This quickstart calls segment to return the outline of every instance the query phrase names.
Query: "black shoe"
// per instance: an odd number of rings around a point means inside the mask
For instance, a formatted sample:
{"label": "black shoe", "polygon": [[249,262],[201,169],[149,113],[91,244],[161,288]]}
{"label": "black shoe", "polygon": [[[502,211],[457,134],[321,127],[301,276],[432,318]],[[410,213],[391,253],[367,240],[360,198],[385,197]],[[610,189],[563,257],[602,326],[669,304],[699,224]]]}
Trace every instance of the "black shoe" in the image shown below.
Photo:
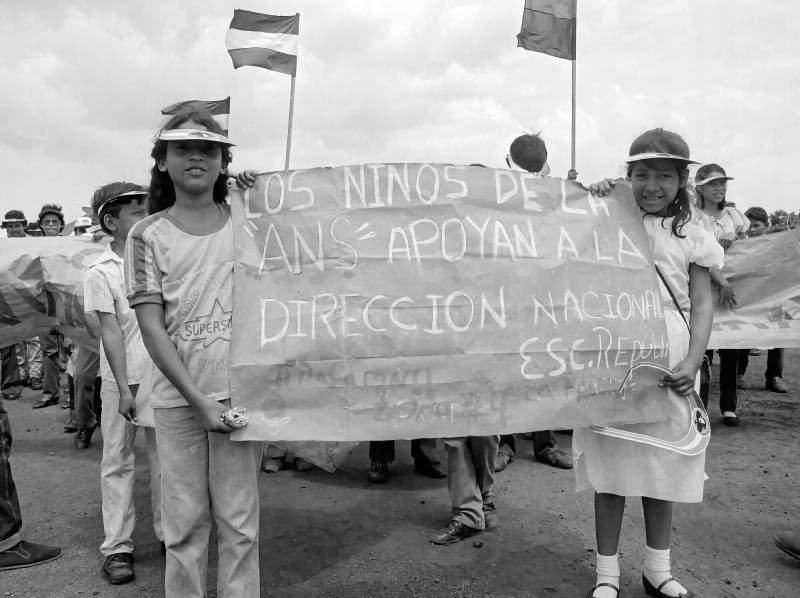
{"label": "black shoe", "polygon": [[78,427],[75,418],[71,415],[64,424],[64,430],[63,428],[64,433],[75,433],[78,431]]}
{"label": "black shoe", "polygon": [[486,531],[487,530],[495,529],[501,526],[500,518],[493,502],[483,504],[483,510],[485,526]]}
{"label": "black shoe", "polygon": [[133,568],[133,555],[130,553],[116,553],[106,557],[100,572],[103,577],[112,585],[124,584],[134,580],[135,576]]}
{"label": "black shoe", "polygon": [[642,578],[643,585],[648,596],[652,596],[656,598],[693,598],[694,595],[688,591],[675,596],[667,594],[660,590],[671,581],[678,581],[671,577],[670,577],[665,580],[656,588],[647,578],[643,573]]}
{"label": "black shoe", "polygon": [[9,401],[18,400],[22,396],[23,390],[23,384],[13,386],[9,387],[2,390],[2,395],[3,399]]}
{"label": "black shoe", "polygon": [[416,473],[430,478],[437,479],[447,478],[446,472],[438,461],[431,461],[426,458],[419,458],[414,460],[414,468]]}
{"label": "black shoe", "polygon": [[44,397],[37,402],[37,403],[33,405],[32,409],[37,409],[44,408],[49,406],[56,405],[59,401],[59,397],[53,397],[46,399]]}
{"label": "black shoe", "polygon": [[74,438],[74,442],[75,448],[80,449],[84,449],[89,448],[94,429],[95,428],[79,428]]}
{"label": "black shoe", "polygon": [[557,468],[568,469],[572,469],[573,465],[572,461],[567,456],[565,452],[549,446],[547,449],[536,455],[536,459],[541,462]]}
{"label": "black shoe", "polygon": [[35,391],[38,391],[43,389],[43,384],[41,379],[36,378],[32,378],[30,381],[30,388]]}
{"label": "black shoe", "polygon": [[61,555],[61,548],[54,546],[50,546],[37,544],[25,541],[22,541],[14,546],[0,553],[0,570],[7,570],[28,567],[51,561],[57,558]]}
{"label": "black shoe", "polygon": [[382,484],[388,482],[390,475],[388,464],[384,463],[383,464],[372,462],[368,472],[368,481],[372,484]]}
{"label": "black shoe", "polygon": [[737,415],[733,414],[735,415],[729,416],[723,416],[723,424],[727,426],[734,427],[739,426],[740,420]]}
{"label": "black shoe", "polygon": [[456,520],[452,520],[444,530],[429,538],[429,541],[438,545],[443,545],[456,543],[478,532],[478,531]]}

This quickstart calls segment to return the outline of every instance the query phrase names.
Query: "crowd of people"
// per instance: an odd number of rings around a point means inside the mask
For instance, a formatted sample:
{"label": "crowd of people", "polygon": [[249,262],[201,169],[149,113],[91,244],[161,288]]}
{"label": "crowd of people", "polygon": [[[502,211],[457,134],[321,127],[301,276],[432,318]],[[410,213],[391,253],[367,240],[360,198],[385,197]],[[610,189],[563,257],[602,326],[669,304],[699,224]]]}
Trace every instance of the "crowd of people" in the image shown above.
{"label": "crowd of people", "polygon": [[[134,444],[138,428],[143,428],[149,466],[154,533],[166,558],[165,592],[168,597],[204,596],[210,531],[214,521],[218,540],[217,582],[220,596],[259,596],[259,470],[274,474],[291,461],[300,470],[314,466],[289,443],[233,442],[228,435],[233,429],[222,416],[230,406],[229,378],[226,368],[197,368],[197,356],[227,364],[230,345],[225,339],[184,338],[178,333],[181,323],[212,311],[214,304],[232,310],[233,234],[227,192],[232,145],[215,119],[194,107],[172,117],[160,131],[151,151],[153,161],[149,187],[118,181],[99,187],[91,199],[92,217],[76,220],[74,231],[106,246],[85,272],[84,307],[103,341],[99,352],[74,344],[55,329],[2,350],[2,398],[8,402],[20,398],[24,385],[43,392],[34,409],[60,404],[69,414],[64,430],[74,434],[75,449],[87,449],[99,424],[103,446],[100,477],[104,534],[101,573],[113,585],[134,580]],[[769,224],[765,209],[753,206],[743,215],[725,198],[729,177],[719,164],[702,165],[689,185],[690,150],[681,136],[658,128],[638,136],[630,147],[626,170],[661,277],[672,373],[663,378],[673,402],[697,390],[708,409],[711,384],[709,365],[716,354],[707,350],[715,301],[735,310],[737,290],[723,274],[724,252],[742,237],[763,235]],[[702,501],[706,454],[689,456],[577,428],[573,433],[572,458],[559,448],[552,430],[530,431],[536,459],[552,467],[575,470],[578,489],[594,490],[597,549],[596,582],[589,595],[598,598],[617,598],[620,586],[619,542],[626,497],[641,497],[645,521],[643,585],[649,595],[669,598],[692,595],[669,571],[673,504]],[[500,525],[494,474],[511,464],[517,449],[514,435],[444,438],[445,462],[438,460],[435,439],[416,439],[410,446],[416,474],[446,480],[452,508],[446,525],[428,538],[435,545],[451,544]],[[21,514],[9,463],[11,435],[7,414],[0,400],[0,570],[43,563],[58,557],[61,549],[25,541],[20,536]],[[719,403],[724,425],[738,426],[737,389],[742,388],[751,350],[720,349]],[[66,225],[61,207],[47,203],[31,227],[20,209],[7,212],[2,225],[9,237],[62,235]],[[547,148],[540,135],[525,134],[512,141],[506,161],[509,168],[547,177]],[[395,454],[394,441],[369,442],[368,483],[388,483]],[[782,348],[769,348],[764,388],[783,394],[790,390],[782,378]],[[788,531],[776,540],[781,549],[800,559],[800,534]],[[656,437],[675,421],[636,425],[639,432]],[[608,179],[588,187],[596,195],[607,194],[615,183]],[[235,177],[240,186],[253,185],[254,173],[246,171]]]}

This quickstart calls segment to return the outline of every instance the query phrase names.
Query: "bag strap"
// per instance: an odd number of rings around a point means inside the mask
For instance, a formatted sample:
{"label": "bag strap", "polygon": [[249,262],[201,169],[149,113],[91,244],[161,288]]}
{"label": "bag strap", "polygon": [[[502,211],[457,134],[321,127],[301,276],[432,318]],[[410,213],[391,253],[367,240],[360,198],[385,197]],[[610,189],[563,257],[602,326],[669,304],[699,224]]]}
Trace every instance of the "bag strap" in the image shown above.
{"label": "bag strap", "polygon": [[677,309],[685,323],[687,327],[691,331],[689,323],[685,315],[683,310],[677,301],[676,297],[666,279],[660,270],[657,265],[654,264],[655,269],[661,281],[665,286]]}

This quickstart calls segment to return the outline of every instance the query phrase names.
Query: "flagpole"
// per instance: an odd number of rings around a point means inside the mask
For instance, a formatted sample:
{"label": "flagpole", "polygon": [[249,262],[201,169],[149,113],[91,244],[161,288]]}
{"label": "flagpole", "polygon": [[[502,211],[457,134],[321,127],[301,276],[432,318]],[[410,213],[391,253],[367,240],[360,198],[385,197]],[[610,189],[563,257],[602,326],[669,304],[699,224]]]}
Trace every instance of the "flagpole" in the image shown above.
{"label": "flagpole", "polygon": [[[295,85],[296,75],[291,75],[291,85],[290,98],[288,122],[287,139],[285,161],[285,170],[289,170],[291,146],[292,130],[294,105],[295,91]],[[296,13],[296,16],[299,20],[299,13]]]}
{"label": "flagpole", "polygon": [[287,137],[285,161],[285,170],[289,169],[291,145],[294,102],[295,90],[295,75],[291,75],[291,87],[289,111]]}
{"label": "flagpole", "polygon": [[[577,177],[576,164],[576,72],[577,54],[571,62],[572,90],[571,132],[571,170]],[[573,16],[575,24],[575,35],[577,39],[577,0],[573,0]]]}

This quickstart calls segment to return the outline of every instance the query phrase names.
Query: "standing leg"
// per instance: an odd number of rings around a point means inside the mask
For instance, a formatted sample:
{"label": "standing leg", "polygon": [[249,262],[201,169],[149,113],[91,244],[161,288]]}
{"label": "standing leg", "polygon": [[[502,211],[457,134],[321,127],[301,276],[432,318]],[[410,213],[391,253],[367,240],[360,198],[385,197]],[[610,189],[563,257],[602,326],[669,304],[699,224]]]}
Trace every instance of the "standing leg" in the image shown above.
{"label": "standing leg", "polygon": [[208,564],[208,550],[211,525],[211,511],[209,495],[209,434],[198,422],[191,407],[155,408],[154,414],[157,445],[162,467],[162,522],[166,549],[165,598],[204,598],[206,594],[206,580]]}
{"label": "standing leg", "polygon": [[34,408],[40,408],[52,405],[57,404],[59,400],[59,376],[60,342],[58,334],[47,334],[39,336],[42,352],[43,393],[40,401],[34,405]]}
{"label": "standing leg", "polygon": [[787,393],[789,389],[787,384],[782,380],[783,360],[783,348],[775,348],[768,351],[767,360],[767,368],[765,372],[765,388],[774,392],[783,393]]}
{"label": "standing leg", "polygon": [[485,529],[485,525],[483,513],[483,501],[476,477],[476,468],[473,460],[470,439],[466,437],[443,439],[447,452],[447,471],[448,489],[450,497],[452,514],[450,523],[447,528],[431,537],[430,541],[436,544],[448,544],[456,542],[467,537],[476,531]]}
{"label": "standing leg", "polygon": [[368,481],[371,483],[385,483],[389,480],[390,474],[388,465],[395,460],[395,449],[394,440],[388,441],[371,441],[369,444],[369,449],[370,467],[368,473]]}
{"label": "standing leg", "polygon": [[738,396],[737,395],[737,374],[739,349],[719,349],[720,361],[720,406],[723,416],[723,424],[731,426],[735,426],[739,424],[739,419],[736,413]]}
{"label": "standing leg", "polygon": [[541,462],[558,468],[567,469],[572,469],[573,465],[572,461],[568,458],[565,452],[558,448],[557,440],[551,430],[540,431],[534,432],[534,454],[536,459]]}
{"label": "standing leg", "polygon": [[737,376],[737,388],[743,389],[746,387],[744,377],[749,363],[750,349],[738,349]]}
{"label": "standing leg", "polygon": [[39,337],[34,337],[25,341],[27,354],[29,377],[32,390],[42,390],[42,352]]}
{"label": "standing leg", "polygon": [[136,426],[126,420],[118,413],[119,399],[119,391],[115,382],[107,381],[103,387],[103,399],[108,407],[101,421],[101,427],[103,439],[103,451],[100,469],[100,476],[102,515],[105,538],[100,548],[104,561],[101,573],[111,584],[122,584],[134,580],[134,574],[132,554],[134,549],[133,538],[135,523],[134,493],[135,475],[135,461],[134,446],[136,431]]}
{"label": "standing leg", "polygon": [[415,439],[411,441],[411,455],[413,459],[415,472],[428,477],[439,479],[446,477],[446,472],[442,466],[438,457],[436,449],[436,439]]}
{"label": "standing leg", "polygon": [[12,474],[9,460],[12,441],[10,422],[1,398],[0,401],[0,553],[17,544],[21,541],[20,531],[22,523],[21,513],[16,489]]}
{"label": "standing leg", "polygon": [[11,345],[0,348],[0,389],[3,399],[8,400],[16,400],[21,396],[23,388],[18,366],[15,345]]}
{"label": "standing leg", "polygon": [[500,526],[500,518],[496,510],[494,502],[495,497],[494,482],[495,461],[498,454],[500,437],[496,435],[470,437],[470,449],[475,469],[476,482],[481,495],[485,529],[493,529]]}
{"label": "standing leg", "polygon": [[61,555],[61,548],[37,544],[21,540],[20,532],[22,521],[17,492],[13,478],[9,459],[12,441],[10,422],[2,400],[0,397],[0,571],[31,566],[52,560]]}
{"label": "standing leg", "polygon": [[161,510],[161,482],[162,478],[161,467],[161,463],[157,449],[157,442],[155,429],[150,427],[144,427],[146,445],[150,474],[151,513],[152,512],[154,532],[157,539],[163,543],[164,539]]}
{"label": "standing leg", "polygon": [[646,497],[642,497],[642,502],[644,514],[646,537],[645,560],[643,576],[643,582],[646,588],[658,589],[663,595],[679,597],[688,591],[682,585],[672,578],[670,571],[670,544],[673,506],[671,502]]}
{"label": "standing leg", "polygon": [[619,581],[620,575],[618,557],[618,546],[625,505],[625,497],[603,493],[595,493],[595,524],[597,548],[596,586],[591,596],[598,598],[616,598],[619,592]]}
{"label": "standing leg", "polygon": [[212,511],[216,525],[218,538],[218,563],[217,586],[219,598],[248,598],[260,595],[259,542],[259,509],[258,476],[263,443],[257,442],[233,442],[227,434],[209,433],[209,489]]}
{"label": "standing leg", "polygon": [[94,406],[95,398],[96,378],[98,374],[100,361],[99,354],[81,346],[77,350],[74,381],[75,391],[75,418],[78,431],[75,437],[75,448],[88,448],[90,444],[92,435],[97,423],[97,418]]}

